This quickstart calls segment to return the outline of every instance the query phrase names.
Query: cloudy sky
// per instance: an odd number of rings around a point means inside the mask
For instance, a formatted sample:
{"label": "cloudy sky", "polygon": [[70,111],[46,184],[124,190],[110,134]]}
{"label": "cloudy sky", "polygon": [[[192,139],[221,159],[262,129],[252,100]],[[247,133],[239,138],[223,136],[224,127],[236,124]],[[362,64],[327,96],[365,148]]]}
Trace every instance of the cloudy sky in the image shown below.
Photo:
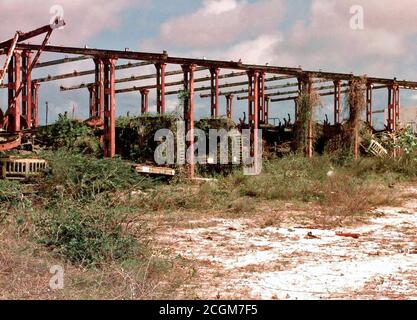
{"label": "cloudy sky", "polygon": [[[342,72],[411,80],[417,80],[417,19],[416,0],[193,0],[118,0],[112,1],[86,0],[0,0],[0,39],[10,38],[16,30],[26,31],[48,23],[52,16],[51,9],[54,5],[62,6],[67,26],[53,34],[50,42],[55,45],[80,46],[158,52],[167,50],[168,54],[211,59],[237,60],[242,59],[243,63],[265,64],[296,67],[300,66],[305,69]],[[42,85],[40,101],[42,111],[46,100],[51,105],[50,119],[75,105],[77,117],[85,117],[88,112],[88,94],[85,89],[80,91],[60,92],[58,87],[90,82],[92,77],[82,77]],[[140,100],[138,93],[117,95],[117,114],[138,113]],[[90,60],[36,71],[35,77],[90,69],[93,65]],[[362,5],[364,15],[363,29],[352,29],[352,5]],[[292,111],[292,103],[274,103],[270,115],[281,118]],[[154,73],[152,66],[119,72],[116,77]],[[198,116],[209,116],[209,100],[196,98]],[[414,106],[417,93],[403,91],[401,103],[405,106]],[[383,109],[387,103],[386,90],[381,90],[376,95],[376,109]],[[324,98],[320,118],[327,114],[332,118],[331,99]],[[244,102],[236,103],[235,118],[241,117],[246,107]],[[176,96],[168,96],[169,109],[174,110],[178,102]],[[121,84],[117,88],[143,85],[150,82],[141,82]],[[7,103],[3,89],[0,93],[0,103],[3,109]],[[57,55],[42,55],[41,61],[55,59]],[[225,113],[225,99],[221,97],[221,114]],[[155,103],[154,92],[150,97],[151,111]],[[175,70],[179,67],[171,66],[169,70]],[[205,76],[204,71],[197,75]]]}

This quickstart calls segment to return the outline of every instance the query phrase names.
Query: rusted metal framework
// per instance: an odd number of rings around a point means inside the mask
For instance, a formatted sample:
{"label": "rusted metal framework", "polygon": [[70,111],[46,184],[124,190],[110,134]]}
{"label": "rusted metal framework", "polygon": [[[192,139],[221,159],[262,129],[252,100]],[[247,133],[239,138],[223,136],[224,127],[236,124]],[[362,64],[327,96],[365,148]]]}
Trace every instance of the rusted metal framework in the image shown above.
{"label": "rusted metal framework", "polygon": [[192,152],[189,152],[187,156],[188,160],[188,174],[190,178],[194,178],[195,169],[195,160],[193,148],[194,148],[194,84],[194,74],[196,65],[192,64],[186,64],[182,66],[184,74],[184,81],[183,85],[184,91],[184,108],[185,132],[188,138],[186,139],[187,143],[187,150],[192,150]]}
{"label": "rusted metal framework", "polygon": [[[196,92],[201,92],[200,98],[210,98],[210,115],[215,118],[220,116],[220,96],[224,96],[226,117],[233,118],[233,102],[237,94],[237,100],[248,100],[248,120],[251,133],[251,155],[257,156],[257,129],[263,124],[268,124],[270,115],[270,103],[295,100],[295,120],[298,118],[297,98],[302,91],[310,92],[314,84],[330,82],[332,84],[315,87],[321,96],[334,96],[334,125],[341,124],[342,97],[349,82],[360,77],[350,74],[312,71],[278,66],[245,64],[241,62],[186,58],[169,56],[167,52],[155,53],[94,49],[45,45],[56,26],[63,25],[58,21],[54,26],[46,26],[27,33],[18,33],[11,39],[0,43],[0,54],[7,55],[4,67],[0,72],[0,88],[8,89],[8,108],[4,115],[0,114],[0,125],[10,133],[18,133],[23,129],[37,127],[39,123],[39,89],[41,83],[77,77],[94,76],[94,81],[70,87],[61,87],[62,91],[89,89],[89,117],[98,119],[104,133],[102,139],[105,156],[112,158],[115,154],[115,95],[130,92],[136,92],[140,103],[141,114],[149,112],[149,96],[151,91],[155,90],[157,114],[166,113],[166,96],[184,93],[184,116],[187,131],[191,137],[194,127],[194,97]],[[366,91],[367,111],[366,121],[372,126],[373,90],[388,88],[388,109],[387,130],[397,131],[400,114],[400,89],[417,89],[417,82],[383,78],[369,77]],[[91,59],[94,63],[94,69],[32,79],[32,69]],[[148,65],[155,65],[155,73],[134,75],[124,78],[116,78],[116,70],[139,68]],[[76,56],[38,63],[41,52],[50,52]],[[155,83],[124,88],[116,88],[117,84],[155,79]],[[41,45],[23,44],[23,42],[41,34],[47,34]],[[193,176],[194,168],[193,154],[190,153],[189,175]],[[308,155],[312,157],[312,139],[309,131]],[[167,71],[168,65],[177,65],[181,70]],[[183,79],[170,82],[167,78],[182,75]],[[241,77],[248,78],[228,83],[224,80]],[[196,72],[208,72],[208,76],[196,77]],[[130,60],[127,64],[115,64],[120,60]],[[188,139],[188,146],[193,147],[194,139]],[[282,83],[278,82],[293,78],[294,82]],[[195,87],[195,83],[208,83],[200,87]],[[285,91],[279,90],[292,87],[296,90]],[[227,88],[237,88],[229,91],[219,91]],[[178,87],[168,92],[167,87]],[[7,85],[2,83],[3,79],[8,79]],[[269,81],[278,83],[270,85]]]}
{"label": "rusted metal framework", "polygon": [[166,64],[164,63],[156,63],[155,66],[157,71],[156,74],[157,82],[156,86],[157,92],[157,110],[158,114],[164,114],[165,112],[165,81],[166,73],[165,75]]}

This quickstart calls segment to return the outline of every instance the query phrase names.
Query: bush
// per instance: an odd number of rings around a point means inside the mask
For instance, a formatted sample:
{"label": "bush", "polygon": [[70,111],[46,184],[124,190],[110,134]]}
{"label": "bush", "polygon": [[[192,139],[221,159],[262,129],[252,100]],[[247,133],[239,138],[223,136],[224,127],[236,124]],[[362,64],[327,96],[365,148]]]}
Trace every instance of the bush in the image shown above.
{"label": "bush", "polygon": [[0,224],[9,213],[10,213],[10,209],[17,206],[22,203],[22,187],[18,182],[6,180],[0,180]]}
{"label": "bush", "polygon": [[115,209],[106,208],[105,206],[97,206],[97,203],[87,207],[78,207],[72,203],[67,203],[47,209],[46,211],[39,212],[35,214],[34,218],[36,230],[36,238],[38,242],[44,245],[63,258],[73,263],[80,264],[84,266],[94,266],[98,267],[104,263],[112,261],[127,259],[140,253],[142,247],[145,247],[146,243],[136,236],[139,235],[144,236],[145,234],[137,225],[128,220],[127,215],[119,212]]}
{"label": "bush", "polygon": [[94,136],[94,131],[85,124],[77,120],[71,119],[65,114],[59,114],[57,122],[49,127],[42,128],[37,135],[37,139],[47,146],[52,148],[54,150],[63,149],[61,148],[77,152],[89,154],[98,154],[100,151],[100,141]]}
{"label": "bush", "polygon": [[159,142],[154,141],[155,133],[161,129],[168,129],[176,133],[176,124],[177,118],[172,114],[166,114],[162,116],[145,115],[135,118],[121,117],[116,120],[116,130],[117,138],[116,145],[118,149],[118,152],[123,158],[141,162],[154,161],[154,154],[155,150],[159,144]]}
{"label": "bush", "polygon": [[[119,159],[98,159],[91,156],[73,153],[63,150],[56,152],[48,152],[43,155],[48,160],[51,172],[44,179],[42,184],[47,196],[55,196],[61,194],[61,198],[66,198],[70,197],[75,200],[90,200],[99,194],[104,193],[113,193],[133,188],[145,188],[152,185],[152,180],[139,176],[132,168],[129,164]],[[57,193],[57,187],[60,192]]]}

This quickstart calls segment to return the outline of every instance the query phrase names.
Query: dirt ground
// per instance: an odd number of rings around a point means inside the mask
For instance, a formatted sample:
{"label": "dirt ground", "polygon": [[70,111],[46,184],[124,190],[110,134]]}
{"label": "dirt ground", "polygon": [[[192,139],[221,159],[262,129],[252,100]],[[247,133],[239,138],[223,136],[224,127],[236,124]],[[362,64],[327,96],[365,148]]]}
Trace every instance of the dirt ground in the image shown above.
{"label": "dirt ground", "polygon": [[282,219],[276,224],[272,222],[265,223],[261,213],[252,218],[225,218],[221,217],[197,218],[184,224],[173,224],[167,221],[159,227],[156,239],[160,248],[167,251],[173,256],[179,256],[195,263],[196,278],[178,290],[177,298],[226,299],[287,299],[291,300],[304,299],[417,299],[417,188],[407,189],[408,197],[400,207],[385,207],[376,209],[372,217],[365,223],[351,227],[342,227],[320,228],[295,225],[292,219]]}

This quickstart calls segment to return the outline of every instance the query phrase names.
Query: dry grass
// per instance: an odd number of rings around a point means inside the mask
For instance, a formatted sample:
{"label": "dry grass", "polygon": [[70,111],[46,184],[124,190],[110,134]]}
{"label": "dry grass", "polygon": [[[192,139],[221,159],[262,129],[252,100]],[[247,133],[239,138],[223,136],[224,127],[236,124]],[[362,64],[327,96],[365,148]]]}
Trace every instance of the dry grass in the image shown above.
{"label": "dry grass", "polygon": [[[197,298],[196,287],[188,285],[199,282],[195,262],[178,257],[172,258],[166,248],[156,245],[153,236],[156,230],[167,227],[190,228],[206,228],[213,224],[210,218],[246,218],[262,228],[288,225],[330,229],[364,222],[373,215],[372,209],[380,206],[397,204],[401,196],[416,197],[407,194],[400,188],[390,188],[396,183],[412,180],[412,168],[403,169],[398,165],[365,161],[344,167],[337,167],[330,159],[325,157],[308,160],[302,157],[295,156],[264,164],[264,172],[258,177],[248,177],[239,172],[218,179],[216,183],[193,184],[178,182],[168,185],[159,184],[140,192],[122,196],[117,192],[117,201],[112,201],[112,205],[119,211],[129,216],[129,220],[148,225],[151,230],[149,237],[149,246],[142,256],[135,256],[119,261],[110,261],[98,267],[83,267],[75,263],[68,263],[61,257],[55,255],[48,248],[37,243],[33,237],[34,225],[30,218],[36,204],[29,201],[17,202],[25,205],[9,206],[15,194],[3,195],[8,212],[0,226],[0,240],[2,247],[0,254],[0,299],[118,299]],[[49,287],[50,274],[49,267],[60,264],[65,270],[65,288],[61,291],[52,291]],[[334,175],[328,176],[330,169]]]}
{"label": "dry grass", "polygon": [[[99,269],[93,268],[85,268],[65,262],[53,256],[42,247],[35,244],[25,235],[17,236],[15,226],[11,224],[2,226],[0,237],[2,248],[0,255],[0,299],[27,299],[31,300],[78,299],[158,299],[162,298],[175,299],[175,290],[192,277],[192,264],[180,258],[172,259],[158,252],[142,260],[128,260],[121,263],[111,263]],[[49,270],[54,264],[64,267],[64,290],[50,290],[49,283],[52,276]]]}

